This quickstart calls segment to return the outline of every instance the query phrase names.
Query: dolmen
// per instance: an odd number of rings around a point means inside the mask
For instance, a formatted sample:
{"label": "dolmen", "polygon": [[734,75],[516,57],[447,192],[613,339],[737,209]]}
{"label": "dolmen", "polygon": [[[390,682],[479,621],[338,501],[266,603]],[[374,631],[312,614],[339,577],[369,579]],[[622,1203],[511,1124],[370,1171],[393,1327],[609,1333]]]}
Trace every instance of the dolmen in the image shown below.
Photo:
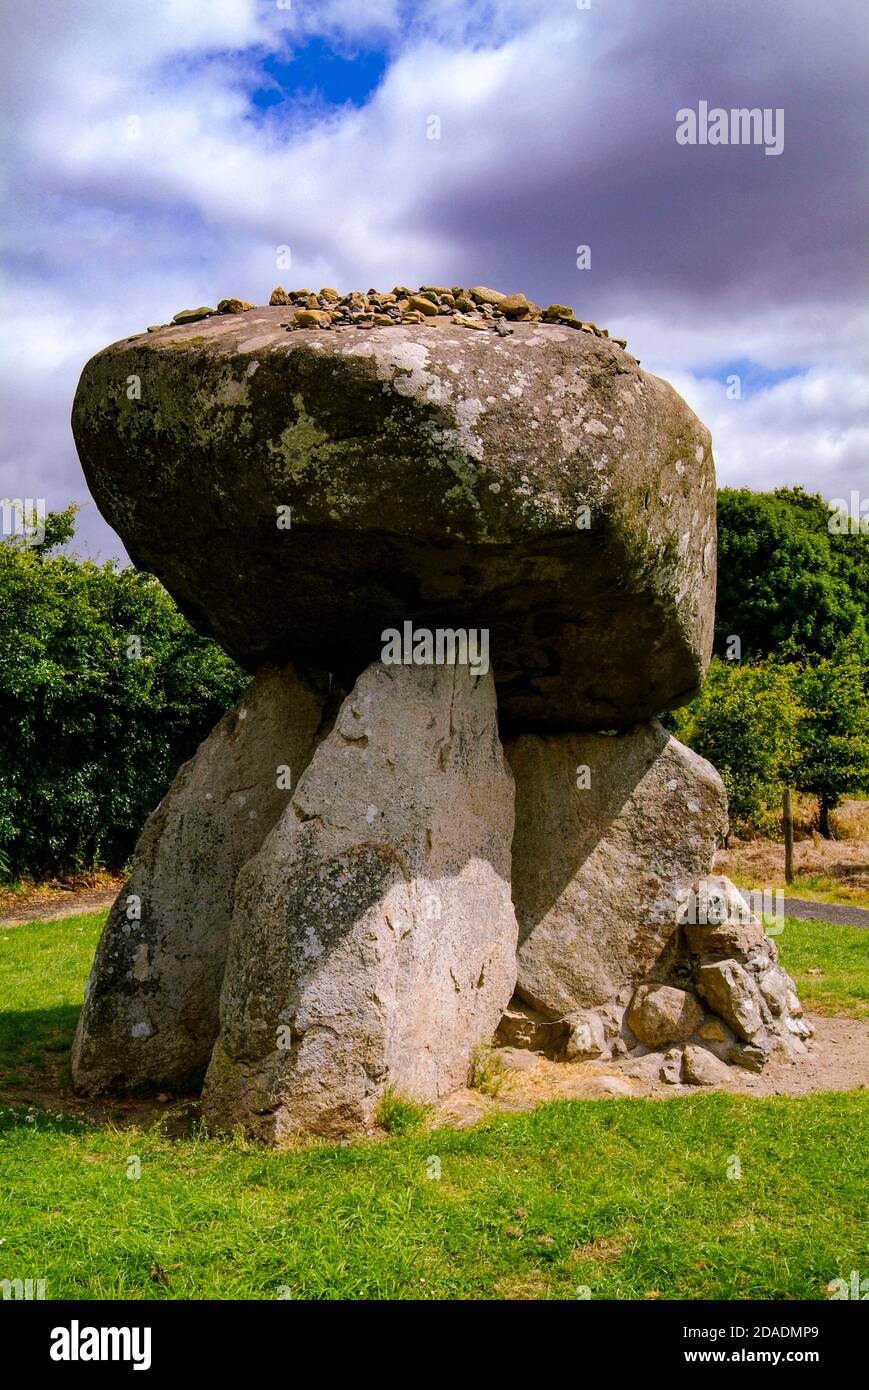
{"label": "dolmen", "polygon": [[479,1051],[497,1041],[539,1048],[562,1060],[654,1056],[672,1080],[736,1066],[758,1071],[776,1051],[799,1058],[810,1035],[793,983],[777,962],[775,942],[730,883],[710,874],[727,830],[727,795],[714,767],[668,734],[658,719],[701,688],[712,646],[716,561],[715,480],[709,433],[678,395],[597,327],[492,290],[397,289],[390,295],[313,297],[305,290],[258,309],[235,299],[106,348],[85,366],[73,406],[73,432],[92,495],[138,567],[156,574],[191,622],[250,672],[250,685],[179,773],[145,826],[95,955],[72,1057],[79,1092],[198,1091],[207,1125],[279,1143],[307,1133],[338,1137],[370,1129],[387,1093],[425,1104],[467,1084]]}

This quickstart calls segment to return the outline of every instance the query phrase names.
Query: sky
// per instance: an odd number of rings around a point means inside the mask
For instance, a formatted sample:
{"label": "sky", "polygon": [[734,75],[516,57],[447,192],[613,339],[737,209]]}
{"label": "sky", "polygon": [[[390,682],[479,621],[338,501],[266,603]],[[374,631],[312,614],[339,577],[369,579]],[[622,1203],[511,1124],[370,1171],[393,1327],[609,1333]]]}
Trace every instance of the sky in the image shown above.
{"label": "sky", "polygon": [[[78,548],[98,559],[124,555],[121,544],[89,499],[69,428],[70,406],[82,365],[100,347],[190,307],[234,296],[265,304],[273,286],[392,289],[393,284],[482,284],[572,306],[627,342],[644,367],[669,379],[712,430],[720,484],[761,489],[799,484],[830,499],[869,494],[869,321],[863,212],[866,192],[865,94],[869,16],[864,0],[589,0],[321,0],[68,0],[52,6],[5,0],[0,51],[3,342],[0,351],[0,497],[44,498],[50,511],[80,500]],[[677,112],[710,107],[781,111],[782,152],[768,155],[763,144],[679,143]]]}

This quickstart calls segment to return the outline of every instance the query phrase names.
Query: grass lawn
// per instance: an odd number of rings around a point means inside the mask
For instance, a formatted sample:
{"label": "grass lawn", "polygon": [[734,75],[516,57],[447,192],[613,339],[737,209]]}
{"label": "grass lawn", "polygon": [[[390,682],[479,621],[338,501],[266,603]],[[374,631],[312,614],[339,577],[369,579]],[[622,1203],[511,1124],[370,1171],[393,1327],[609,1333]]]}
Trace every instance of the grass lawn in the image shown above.
{"label": "grass lawn", "polygon": [[[869,892],[859,887],[844,883],[828,874],[818,873],[796,874],[790,886],[786,883],[783,874],[770,874],[764,886],[772,890],[782,890],[786,897],[822,904],[832,904],[869,908]],[[757,891],[757,875],[740,872],[736,869],[728,869],[727,875],[736,886],[746,892]]]}
{"label": "grass lawn", "polygon": [[[68,1085],[68,1050],[85,976],[104,914],[0,932],[0,1278],[45,1278],[47,1297],[178,1299],[364,1298],[509,1299],[592,1298],[825,1298],[828,1281],[869,1267],[864,1214],[869,1167],[869,1103],[860,1092],[758,1100],[714,1094],[655,1101],[556,1102],[522,1114],[495,1116],[469,1131],[416,1129],[382,1140],[277,1153],[192,1133],[171,1139],[161,1126],[123,1129],[9,1101],[10,1088]],[[824,968],[820,983],[850,1008],[864,1008],[869,964],[849,938],[869,936],[854,929],[790,922],[778,945],[789,970]]]}
{"label": "grass lawn", "polygon": [[786,894],[795,898],[821,903],[840,904],[869,908],[869,893],[861,889],[842,884],[830,876],[818,873],[795,876],[792,884],[788,886],[784,882],[774,886],[783,888]]}
{"label": "grass lawn", "polygon": [[[803,1005],[808,1011],[823,1014],[842,1014],[857,1018],[869,1017],[869,930],[809,920],[805,921],[787,918],[784,932],[777,939],[780,962],[794,978]],[[808,973],[820,970],[821,974]]]}
{"label": "grass lawn", "polygon": [[0,1086],[59,1083],[68,1079],[70,1048],[81,1005],[84,984],[107,912],[101,912],[46,922],[36,922],[0,929]]}
{"label": "grass lawn", "polygon": [[44,1117],[7,1113],[0,1121],[0,1277],[46,1278],[48,1298],[276,1298],[282,1286],[295,1298],[575,1298],[584,1285],[598,1298],[822,1298],[828,1281],[867,1267],[865,1196],[869,1172],[869,1106],[855,1094],[759,1101],[714,1095],[664,1101],[558,1102],[521,1115],[500,1116],[470,1131],[440,1130],[361,1144],[277,1154],[200,1138],[168,1140],[158,1132],[110,1131]]}

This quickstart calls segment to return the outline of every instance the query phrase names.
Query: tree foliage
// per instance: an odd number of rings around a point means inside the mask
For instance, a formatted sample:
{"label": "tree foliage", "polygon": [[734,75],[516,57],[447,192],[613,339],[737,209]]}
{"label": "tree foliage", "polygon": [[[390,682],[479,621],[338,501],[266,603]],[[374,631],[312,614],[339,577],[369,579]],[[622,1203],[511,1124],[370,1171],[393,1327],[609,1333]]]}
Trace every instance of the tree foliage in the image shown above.
{"label": "tree foliage", "polygon": [[794,782],[801,790],[814,794],[819,799],[822,834],[829,835],[829,813],[845,794],[869,788],[869,673],[853,643],[842,642],[830,657],[801,664],[795,668],[794,684],[801,711],[797,730],[798,754]]}
{"label": "tree foliage", "polygon": [[674,714],[670,722],[680,737],[717,766],[727,786],[733,822],[769,833],[777,828],[782,787],[790,785],[819,797],[822,833],[829,833],[829,812],[845,794],[869,789],[869,533],[830,526],[831,511],[821,497],[796,488],[764,493],[723,488],[718,497],[719,548],[715,650],[725,655],[730,636],[741,638],[741,661],[714,659],[705,688],[691,706]]}
{"label": "tree foliage", "polygon": [[774,658],[752,662],[728,662],[714,656],[705,687],[691,705],[674,713],[669,722],[677,736],[717,766],[727,789],[732,822],[741,827],[748,825],[762,833],[774,833],[778,827],[782,789],[789,785],[819,798],[821,832],[829,835],[829,813],[845,795],[869,788],[869,672],[856,642],[844,639],[829,658],[799,656],[788,644]]}
{"label": "tree foliage", "polygon": [[798,727],[803,712],[795,693],[793,669],[778,662],[733,663],[714,657],[704,689],[691,705],[674,713],[672,723],[676,736],[714,764],[723,779],[728,795],[731,821],[739,825],[749,822],[760,831],[768,833],[774,829],[780,810],[781,788],[792,779],[798,759]]}
{"label": "tree foliage", "polygon": [[154,577],[110,563],[100,565],[51,551],[74,534],[74,510],[47,516],[44,539],[38,546],[7,540],[0,547],[0,857],[11,875],[55,873],[100,863],[112,868],[122,866],[145,819],[163,795],[180,763],[189,756],[247,682],[243,672],[214,644],[197,636]]}
{"label": "tree foliage", "polygon": [[715,650],[725,656],[727,638],[734,634],[741,639],[743,660],[766,656],[791,643],[791,651],[828,657],[845,638],[866,649],[869,608],[869,534],[838,533],[830,530],[831,511],[821,497],[796,488],[764,493],[723,488],[718,495],[719,550]]}

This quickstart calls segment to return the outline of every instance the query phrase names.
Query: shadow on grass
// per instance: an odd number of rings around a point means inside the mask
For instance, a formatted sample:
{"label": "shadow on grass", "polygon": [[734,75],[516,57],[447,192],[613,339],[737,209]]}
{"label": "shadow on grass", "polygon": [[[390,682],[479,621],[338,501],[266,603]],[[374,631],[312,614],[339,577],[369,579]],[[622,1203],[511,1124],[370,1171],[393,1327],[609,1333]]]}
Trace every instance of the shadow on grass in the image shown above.
{"label": "shadow on grass", "polygon": [[80,1012],[79,1004],[66,1004],[40,1009],[0,1012],[0,1131],[25,1123],[41,1128],[59,1123],[64,1131],[86,1123],[94,1127],[158,1124],[168,1138],[187,1136],[198,1114],[198,1097],[190,1095],[138,1094],[115,1093],[102,1097],[79,1097],[72,1090],[71,1049]]}
{"label": "shadow on grass", "polygon": [[80,1010],[79,1005],[59,1005],[43,1009],[0,1012],[0,1083],[20,1084],[29,1080],[70,1080],[70,1053]]}

